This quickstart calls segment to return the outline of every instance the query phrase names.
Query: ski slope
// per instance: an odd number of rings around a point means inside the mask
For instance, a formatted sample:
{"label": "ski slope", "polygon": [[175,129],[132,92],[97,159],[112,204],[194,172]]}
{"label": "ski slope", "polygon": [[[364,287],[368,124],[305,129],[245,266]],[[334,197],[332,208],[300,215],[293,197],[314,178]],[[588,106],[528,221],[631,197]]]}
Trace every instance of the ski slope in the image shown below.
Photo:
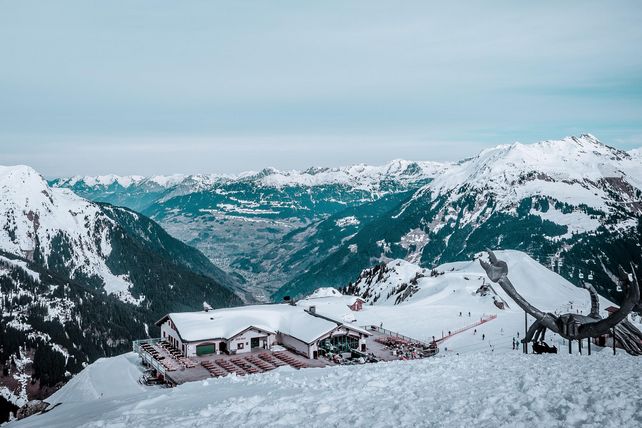
{"label": "ski slope", "polygon": [[[519,353],[504,355],[473,354],[456,357],[301,370],[279,369],[268,373],[243,377],[232,376],[185,384],[172,389],[153,388],[132,394],[131,378],[110,372],[113,376],[92,376],[92,389],[110,391],[101,398],[65,402],[49,412],[9,424],[11,428],[42,427],[57,428],[92,427],[178,427],[243,426],[286,427],[295,426],[328,427],[364,426],[373,427],[441,426],[514,427],[538,426],[555,427],[578,426],[588,427],[639,426],[642,422],[639,406],[639,392],[631,385],[639,385],[642,380],[638,359],[623,354],[614,356],[605,352],[591,355],[524,355]],[[96,370],[109,369],[103,362]],[[121,361],[133,364],[133,359],[127,358]],[[74,388],[72,383],[62,389]]]}
{"label": "ski slope", "polygon": [[[442,264],[434,269],[439,275],[431,278],[431,270],[400,260],[393,260],[387,264],[391,271],[380,281],[374,280],[371,285],[363,284],[380,296],[376,303],[363,305],[363,311],[353,312],[347,306],[349,297],[327,295],[323,297],[312,296],[296,303],[303,306],[316,306],[317,312],[341,319],[350,313],[358,326],[375,325],[421,340],[429,341],[473,324],[486,316],[497,315],[495,319],[449,338],[440,345],[442,353],[451,354],[476,352],[493,353],[513,352],[513,339],[524,338],[524,313],[498,285],[492,283],[496,299],[505,301],[509,305],[502,311],[493,302],[493,292],[483,298],[475,293],[483,282],[490,283],[478,260]],[[590,298],[587,290],[577,287],[522,252],[510,250],[496,251],[498,258],[507,262],[509,267],[508,276],[517,290],[530,302],[543,311],[562,313],[571,311],[586,314],[590,313]],[[417,280],[418,291],[402,303],[395,305],[395,294],[386,299],[387,294],[401,284],[410,282],[419,273],[425,275]],[[549,333],[546,340],[559,348],[564,345],[560,337]],[[601,297],[600,302],[601,316],[607,316],[605,309],[613,303]],[[535,320],[529,316],[528,325]]]}

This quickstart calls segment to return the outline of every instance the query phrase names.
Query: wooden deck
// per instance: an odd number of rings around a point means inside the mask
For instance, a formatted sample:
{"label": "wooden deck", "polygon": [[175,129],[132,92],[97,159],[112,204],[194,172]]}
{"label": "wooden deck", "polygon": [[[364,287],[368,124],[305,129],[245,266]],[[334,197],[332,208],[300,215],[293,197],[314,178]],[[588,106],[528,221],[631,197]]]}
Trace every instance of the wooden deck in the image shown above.
{"label": "wooden deck", "polygon": [[[138,346],[134,346],[135,351],[139,353],[145,361],[158,369],[169,384],[179,385],[188,382],[202,380],[214,377],[222,377],[234,374],[240,376],[269,372],[279,367],[289,366],[298,369],[336,365],[326,358],[310,359],[280,347],[273,351],[260,348],[254,349],[250,352],[230,355],[226,354],[210,354],[186,358],[175,348],[165,341],[155,339],[142,341]],[[373,354],[379,361],[391,361],[401,359],[407,359],[407,356],[394,355],[392,349],[396,346],[381,339],[388,338],[403,342],[401,348],[405,352],[405,347],[412,348],[425,345],[424,343],[376,328],[371,329],[372,336],[367,337],[367,352]]]}
{"label": "wooden deck", "polygon": [[190,367],[182,367],[165,373],[165,377],[170,383],[178,385],[187,382],[202,380],[212,377],[221,377],[233,374],[241,376],[267,372],[283,366],[288,366],[298,369],[313,367],[323,367],[332,364],[323,360],[311,360],[287,350],[273,351],[262,349],[256,349],[251,352],[232,355],[222,354],[218,355],[212,354],[188,358],[194,365]]}

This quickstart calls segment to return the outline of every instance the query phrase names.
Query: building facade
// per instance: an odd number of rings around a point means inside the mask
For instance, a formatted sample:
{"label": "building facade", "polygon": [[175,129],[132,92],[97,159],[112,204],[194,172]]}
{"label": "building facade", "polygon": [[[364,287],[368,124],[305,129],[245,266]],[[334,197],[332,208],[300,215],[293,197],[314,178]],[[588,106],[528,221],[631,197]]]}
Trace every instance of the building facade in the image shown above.
{"label": "building facade", "polygon": [[[180,313],[168,314],[155,323],[160,327],[161,339],[167,341],[182,352],[184,356],[189,357],[213,354],[241,354],[260,349],[269,349],[274,345],[280,345],[308,358],[314,359],[324,352],[348,352],[352,350],[363,352],[367,351],[366,338],[372,334],[363,329],[318,314],[301,308],[283,308],[283,305],[274,305],[273,313],[267,310],[265,305],[258,314],[249,306],[245,312],[240,308],[234,311],[225,310],[190,313]],[[254,315],[260,320],[259,325],[250,324]]]}

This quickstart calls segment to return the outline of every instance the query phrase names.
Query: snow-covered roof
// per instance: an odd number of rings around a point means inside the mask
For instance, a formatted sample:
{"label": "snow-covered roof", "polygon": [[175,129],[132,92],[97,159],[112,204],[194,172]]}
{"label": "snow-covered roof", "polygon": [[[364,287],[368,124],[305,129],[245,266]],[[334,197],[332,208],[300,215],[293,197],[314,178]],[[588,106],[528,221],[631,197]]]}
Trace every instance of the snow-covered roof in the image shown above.
{"label": "snow-covered roof", "polygon": [[158,326],[169,318],[174,324],[181,338],[186,341],[197,341],[221,338],[228,339],[251,327],[273,333],[279,332],[289,335],[305,342],[310,343],[340,326],[365,334],[371,334],[364,330],[327,317],[311,315],[304,308],[287,304],[269,304],[220,309],[206,312],[186,312],[172,313],[167,315],[157,322]]}

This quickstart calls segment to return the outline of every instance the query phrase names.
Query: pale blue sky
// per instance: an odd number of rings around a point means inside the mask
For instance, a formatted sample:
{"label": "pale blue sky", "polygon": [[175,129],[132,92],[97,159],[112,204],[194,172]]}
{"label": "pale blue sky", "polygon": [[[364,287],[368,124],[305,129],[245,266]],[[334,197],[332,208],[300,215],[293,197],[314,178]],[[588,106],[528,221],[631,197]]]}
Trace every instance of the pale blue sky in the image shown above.
{"label": "pale blue sky", "polygon": [[470,156],[487,146],[517,141],[530,142],[589,132],[611,145],[626,149],[642,146],[642,1],[552,1],[528,2],[500,1],[434,2],[340,1],[67,1],[45,2],[0,0],[0,164],[28,163],[48,176],[111,173],[233,172],[264,167],[303,168],[313,165],[340,165],[358,162],[381,163],[394,158],[449,160]]}

